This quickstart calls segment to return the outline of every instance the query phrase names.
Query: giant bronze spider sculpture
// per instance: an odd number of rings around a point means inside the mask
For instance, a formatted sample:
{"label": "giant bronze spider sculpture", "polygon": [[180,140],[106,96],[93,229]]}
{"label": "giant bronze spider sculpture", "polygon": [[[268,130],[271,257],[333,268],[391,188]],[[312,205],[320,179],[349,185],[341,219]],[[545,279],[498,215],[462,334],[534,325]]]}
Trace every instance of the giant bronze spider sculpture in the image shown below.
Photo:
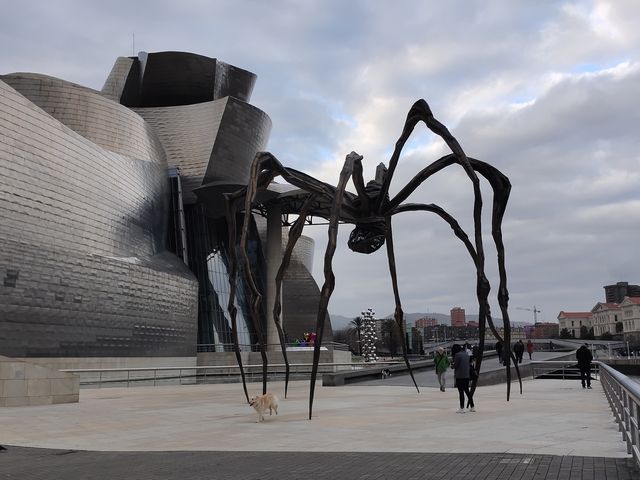
{"label": "giant bronze spider sculpture", "polygon": [[[288,240],[277,275],[273,319],[277,329],[285,365],[285,398],[288,390],[289,368],[285,343],[285,335],[280,319],[281,308],[280,295],[283,278],[297,240],[301,236],[305,220],[313,205],[322,202],[330,205],[328,241],[324,258],[324,283],[321,289],[311,376],[309,406],[309,420],[312,416],[314,394],[324,328],[329,302],[335,284],[332,263],[335,250],[339,222],[356,224],[348,240],[348,247],[355,252],[369,254],[386,245],[395,303],[395,321],[401,333],[403,357],[416,389],[419,390],[408,359],[403,329],[403,316],[397,279],[391,222],[393,214],[411,211],[422,211],[434,213],[449,224],[455,234],[464,244],[476,267],[476,291],[479,309],[479,353],[476,370],[480,371],[487,322],[494,336],[506,346],[506,359],[512,358],[506,271],[501,226],[511,187],[509,180],[496,168],[482,161],[467,157],[460,145],[444,125],[435,119],[426,101],[420,99],[410,109],[402,132],[397,142],[387,170],[383,163],[378,166],[375,180],[364,183],[361,156],[354,152],[347,155],[336,187],[332,186],[294,169],[285,167],[269,152],[259,152],[252,163],[248,185],[240,191],[225,195],[231,259],[229,310],[232,324],[234,347],[241,374],[245,396],[249,398],[238,344],[235,301],[236,281],[240,263],[246,281],[251,291],[251,317],[261,351],[263,366],[263,393],[266,393],[267,373],[267,360],[260,318],[261,297],[251,271],[247,253],[247,235],[249,228],[249,217],[259,192],[266,189],[275,177],[279,176],[292,185],[309,194],[298,212],[299,216],[290,229]],[[473,215],[474,233],[472,241],[454,218],[437,204],[403,203],[423,182],[436,173],[453,164],[461,165],[473,185],[474,197]],[[402,149],[416,125],[421,121],[444,140],[452,152],[430,164],[421,171],[391,199],[388,192]],[[498,257],[499,284],[497,297],[504,324],[504,338],[499,334],[492,319],[488,300],[490,285],[484,271],[485,261],[481,226],[482,198],[478,174],[483,175],[493,189],[492,234]],[[244,202],[244,215],[240,241],[237,247],[236,218],[241,202]],[[506,360],[507,396],[509,401],[511,377],[510,362]],[[358,194],[349,193],[345,188],[350,178]],[[514,363],[519,381],[520,376],[516,361]],[[472,392],[477,384],[477,378],[472,385]]]}

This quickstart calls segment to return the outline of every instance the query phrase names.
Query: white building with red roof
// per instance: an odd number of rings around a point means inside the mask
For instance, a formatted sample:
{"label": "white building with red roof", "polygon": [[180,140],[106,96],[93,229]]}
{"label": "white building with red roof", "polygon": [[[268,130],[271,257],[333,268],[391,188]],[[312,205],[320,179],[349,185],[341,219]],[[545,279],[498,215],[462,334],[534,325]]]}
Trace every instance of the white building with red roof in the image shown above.
{"label": "white building with red roof", "polygon": [[[604,302],[598,302],[591,311],[593,315],[592,322],[595,336],[598,337],[605,333],[609,333],[613,335],[617,333],[622,333],[622,310],[618,303]],[[617,327],[618,322],[621,326]]]}
{"label": "white building with red roof", "polygon": [[576,338],[580,338],[580,330],[583,325],[589,330],[592,326],[592,312],[569,312],[561,311],[558,316],[559,329],[561,332],[564,328]]}
{"label": "white building with red roof", "polygon": [[636,340],[640,339],[640,297],[636,296],[632,297],[626,296],[619,305],[622,311],[622,321],[625,340]]}

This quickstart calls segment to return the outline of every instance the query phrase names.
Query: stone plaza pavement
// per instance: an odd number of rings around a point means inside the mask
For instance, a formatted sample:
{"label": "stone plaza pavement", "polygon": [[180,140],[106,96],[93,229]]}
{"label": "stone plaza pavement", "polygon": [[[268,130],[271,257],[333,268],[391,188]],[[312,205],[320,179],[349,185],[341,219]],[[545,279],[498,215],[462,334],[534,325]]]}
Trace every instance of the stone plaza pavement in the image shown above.
{"label": "stone plaza pavement", "polygon": [[[412,386],[354,385],[343,387],[316,387],[313,420],[307,420],[309,381],[290,383],[288,399],[281,398],[279,413],[257,425],[254,412],[245,402],[241,384],[191,385],[154,387],[82,389],[79,404],[0,408],[0,443],[8,449],[0,452],[0,479],[11,478],[232,478],[236,479],[365,478],[437,478],[620,479],[640,478],[640,473],[634,471],[601,387],[595,380],[593,390],[583,390],[577,381],[547,380],[525,380],[521,396],[514,382],[511,401],[506,402],[506,385],[479,387],[475,395],[477,412],[457,413],[457,390],[422,387],[419,394]],[[283,382],[271,383],[269,389],[283,398]],[[250,384],[250,394],[260,391],[261,384]]]}

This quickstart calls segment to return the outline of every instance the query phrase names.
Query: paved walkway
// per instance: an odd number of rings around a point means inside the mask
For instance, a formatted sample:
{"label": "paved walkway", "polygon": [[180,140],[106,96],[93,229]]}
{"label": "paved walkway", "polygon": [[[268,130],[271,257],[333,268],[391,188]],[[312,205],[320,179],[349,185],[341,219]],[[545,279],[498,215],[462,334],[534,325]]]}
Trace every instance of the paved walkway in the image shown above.
{"label": "paved walkway", "polygon": [[[0,408],[0,443],[8,448],[0,454],[0,479],[80,478],[247,479],[384,478],[495,479],[501,478],[548,479],[634,479],[629,458],[598,381],[592,390],[583,390],[576,381],[537,380],[524,382],[524,395],[514,393],[510,402],[506,402],[506,385],[479,387],[476,393],[477,413],[456,414],[457,394],[452,388],[443,393],[435,388],[422,387],[420,395],[409,386],[317,387],[313,420],[307,420],[309,382],[293,382],[287,399],[281,399],[280,413],[257,425],[253,410],[246,405],[240,384],[199,385],[81,390],[81,402],[70,405]],[[283,383],[273,383],[269,389],[282,396]],[[260,384],[251,384],[250,392],[260,390]]]}
{"label": "paved walkway", "polygon": [[629,480],[637,478],[637,473],[631,471],[625,459],[542,455],[489,454],[388,453],[218,452],[99,452],[48,450],[12,447],[0,455],[0,478],[28,480],[46,479],[85,480],[115,480],[124,479],[147,480],[169,479],[210,480],[297,480],[386,479],[497,480],[502,479],[525,480]]}

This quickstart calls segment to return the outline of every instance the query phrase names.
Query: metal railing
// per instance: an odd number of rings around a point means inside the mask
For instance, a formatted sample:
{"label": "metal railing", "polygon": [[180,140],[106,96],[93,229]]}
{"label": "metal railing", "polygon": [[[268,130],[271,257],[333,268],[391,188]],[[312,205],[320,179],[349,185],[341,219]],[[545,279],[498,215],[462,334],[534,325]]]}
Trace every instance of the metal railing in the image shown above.
{"label": "metal railing", "polygon": [[[575,360],[554,361],[548,360],[550,361],[530,361],[531,375],[533,379],[545,375],[552,375],[564,380],[573,379],[580,379],[580,371]],[[592,362],[592,372],[597,380],[600,373],[600,362]]]}
{"label": "metal railing", "polygon": [[[240,372],[238,365],[226,366],[202,366],[156,367],[109,368],[89,369],[65,369],[61,371],[80,375],[81,387],[101,387],[107,385],[115,386],[146,385],[151,386],[175,384],[229,383],[241,381]],[[378,370],[382,366],[387,366],[402,363],[395,361],[390,362],[346,363],[320,363],[318,367],[318,373],[332,373],[345,370],[357,370],[370,368]],[[309,378],[313,363],[296,363],[290,365],[290,379],[304,379]],[[262,364],[243,365],[247,382],[262,381]],[[268,364],[267,374],[270,381],[284,380],[286,364]]]}
{"label": "metal railing", "polygon": [[[230,343],[204,344],[197,344],[197,352],[234,352],[234,345]],[[327,350],[349,351],[349,345],[338,342],[323,342],[322,347]],[[241,351],[250,352],[256,352],[261,350],[258,344],[240,344],[239,347]],[[301,343],[285,343],[286,348],[293,347],[313,347],[313,344]],[[280,352],[281,346],[278,342],[277,344],[265,344],[266,349]]]}
{"label": "metal railing", "polygon": [[[592,365],[592,372],[601,383],[622,436],[627,446],[627,453],[633,456],[636,468],[640,468],[640,384],[635,382],[602,361],[594,361]],[[580,373],[575,361],[531,361],[532,377],[536,378],[545,375],[556,375],[563,379],[580,379]]]}
{"label": "metal railing", "polygon": [[637,468],[640,468],[640,436],[639,432],[640,414],[640,385],[606,364],[601,363],[601,382],[620,431],[627,446],[627,453],[633,456]]}

